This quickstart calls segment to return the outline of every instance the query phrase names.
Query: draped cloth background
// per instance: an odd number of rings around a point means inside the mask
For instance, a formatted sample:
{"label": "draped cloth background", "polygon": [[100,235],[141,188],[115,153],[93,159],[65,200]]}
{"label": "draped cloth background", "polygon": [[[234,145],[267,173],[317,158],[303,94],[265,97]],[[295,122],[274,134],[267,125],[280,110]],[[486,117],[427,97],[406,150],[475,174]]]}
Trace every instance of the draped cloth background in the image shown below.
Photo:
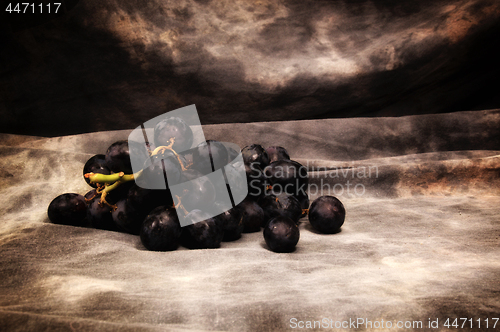
{"label": "draped cloth background", "polygon": [[61,0],[60,16],[40,15],[39,20],[27,15],[5,13],[0,23],[0,133],[46,136],[55,136],[132,128],[160,114],[191,104],[196,104],[202,124],[254,122],[368,116],[395,116],[500,108],[498,52],[500,48],[500,2],[492,0],[342,0],[336,1],[296,0],[181,0]]}
{"label": "draped cloth background", "polygon": [[292,158],[308,166],[313,200],[319,188],[338,196],[346,206],[347,216],[341,232],[333,235],[316,234],[304,217],[300,224],[301,237],[295,253],[277,254],[267,249],[261,232],[246,234],[238,241],[223,243],[221,249],[193,250],[182,248],[172,252],[152,252],[145,250],[137,236],[107,231],[49,224],[46,213],[48,204],[56,196],[65,192],[85,193],[89,189],[81,174],[84,163],[92,154],[101,153],[114,141],[127,138],[129,130],[113,131],[47,138],[1,134],[0,142],[0,331],[157,331],[174,330],[269,331],[292,330],[294,322],[318,320],[328,324],[358,319],[397,324],[414,324],[439,319],[440,328],[447,318],[491,319],[500,315],[500,249],[500,159],[500,110],[370,119],[364,118],[205,125],[205,138],[233,142],[242,146],[254,143],[286,146]]}

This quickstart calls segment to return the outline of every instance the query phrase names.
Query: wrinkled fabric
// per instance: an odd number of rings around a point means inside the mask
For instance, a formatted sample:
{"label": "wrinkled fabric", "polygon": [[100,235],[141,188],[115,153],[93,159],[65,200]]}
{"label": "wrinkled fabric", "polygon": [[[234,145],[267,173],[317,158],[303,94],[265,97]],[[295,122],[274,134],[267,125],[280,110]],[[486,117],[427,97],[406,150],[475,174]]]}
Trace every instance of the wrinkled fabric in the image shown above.
{"label": "wrinkled fabric", "polygon": [[30,16],[6,13],[0,27],[0,132],[26,135],[57,136],[134,128],[137,124],[185,105],[196,104],[203,124],[255,122],[369,116],[399,116],[500,108],[498,79],[500,72],[497,53],[500,48],[500,2],[493,0],[339,0],[335,1],[227,0],[212,1],[208,0],[65,0],[58,16],[38,15],[39,21]]}
{"label": "wrinkled fabric", "polygon": [[[424,328],[437,318],[441,329],[447,318],[489,319],[500,316],[500,264],[499,238],[500,234],[500,110],[373,119],[363,118],[210,125],[204,126],[205,138],[237,143],[242,147],[253,143],[286,146],[291,158],[308,166],[311,200],[322,194],[334,194],[346,207],[346,221],[338,234],[322,235],[313,230],[306,217],[300,220],[300,240],[294,253],[278,254],[268,250],[261,232],[244,234],[240,240],[223,243],[220,249],[190,250],[182,247],[172,252],[152,252],[145,249],[137,236],[102,230],[51,224],[47,217],[47,207],[52,199],[65,192],[85,193],[91,189],[82,178],[83,164],[94,154],[103,153],[114,141],[127,138],[131,130],[112,131],[48,138],[1,134],[0,139],[0,331],[196,331],[207,330],[230,331],[277,331],[299,329],[297,325],[320,321],[325,330],[340,323],[350,322],[343,330],[370,329],[368,325],[352,325],[352,321],[391,322],[395,331],[397,322],[421,322]],[[407,330],[423,330],[417,324]]]}

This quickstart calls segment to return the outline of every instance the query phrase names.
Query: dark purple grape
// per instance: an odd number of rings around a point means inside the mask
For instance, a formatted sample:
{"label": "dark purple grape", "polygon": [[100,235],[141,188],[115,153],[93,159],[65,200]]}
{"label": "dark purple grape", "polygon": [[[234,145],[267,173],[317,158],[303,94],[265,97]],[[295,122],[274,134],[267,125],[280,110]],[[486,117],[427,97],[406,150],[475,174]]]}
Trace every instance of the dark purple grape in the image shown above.
{"label": "dark purple grape", "polygon": [[263,222],[261,226],[264,227],[267,223],[271,219],[276,216],[280,215],[280,214],[279,210],[280,206],[275,195],[267,193],[258,201],[258,205],[263,209],[264,213],[264,217]]}
{"label": "dark purple grape", "polygon": [[186,123],[185,121],[180,118],[176,117],[171,117],[161,121],[157,123],[154,129],[154,142],[157,147],[161,146],[165,146],[169,145],[169,140],[174,137],[175,141],[172,147],[176,152],[181,152],[190,149],[193,143],[193,133],[190,127]]}
{"label": "dark purple grape", "polygon": [[211,207],[214,203],[216,199],[216,192],[214,187],[208,177],[202,176],[204,177],[199,177],[184,183],[185,188],[184,190],[184,194],[181,198],[181,204],[187,211],[191,211],[197,209],[205,211]]}
{"label": "dark purple grape", "polygon": [[214,169],[215,170],[221,169],[222,168],[227,165],[229,161],[229,157],[227,149],[224,144],[218,141],[214,140],[207,140],[208,146],[210,150],[210,154],[212,161]]}
{"label": "dark purple grape", "polygon": [[296,161],[286,160],[280,160],[272,163],[264,169],[264,172],[268,182],[272,187],[272,191],[275,193],[285,192],[290,195],[298,196],[307,194],[308,188],[308,175],[307,168]]}
{"label": "dark purple grape", "polygon": [[50,221],[55,224],[59,224],[77,226],[86,226],[87,205],[83,196],[75,193],[65,193],[54,198],[48,207],[48,216]]}
{"label": "dark purple grape", "polygon": [[208,140],[199,144],[193,151],[193,168],[199,171],[204,175],[206,175],[225,166],[228,162],[228,153],[226,147],[220,142],[212,140]]}
{"label": "dark purple grape", "polygon": [[226,191],[231,192],[234,199],[238,201],[234,203],[237,203],[246,196],[244,192],[248,192],[248,185],[245,176],[233,165],[230,164],[225,166],[225,173],[227,181],[222,182],[217,182],[214,184],[217,193],[221,193]]}
{"label": "dark purple grape", "polygon": [[116,225],[113,220],[111,212],[112,208],[108,205],[100,203],[100,199],[101,195],[96,195],[88,204],[87,218],[93,228],[114,231],[120,231]]}
{"label": "dark purple grape", "polygon": [[127,199],[128,203],[140,214],[146,215],[155,208],[159,206],[173,206],[173,200],[170,192],[168,189],[162,190],[146,189],[133,184],[128,192]]}
{"label": "dark purple grape", "polygon": [[265,241],[270,250],[280,253],[285,253],[294,251],[299,240],[300,236],[299,228],[295,222],[291,219],[287,217],[283,216],[279,216],[270,220],[264,229],[264,233],[263,231]]}
{"label": "dark purple grape", "polygon": [[124,172],[126,174],[133,174],[131,159],[132,154],[137,163],[142,163],[149,158],[149,154],[146,146],[141,143],[123,140],[124,141],[118,141],[112,144],[107,150],[105,158],[105,166],[114,173]]}
{"label": "dark purple grape", "polygon": [[187,222],[198,221],[183,228],[182,240],[182,244],[188,248],[193,249],[219,248],[223,237],[223,230],[219,222],[207,213],[197,209],[190,212],[186,217]]}
{"label": "dark purple grape", "polygon": [[180,153],[179,152],[179,157],[180,155],[184,163],[185,168],[186,167],[193,164],[193,149]]}
{"label": "dark purple grape", "polygon": [[[107,175],[111,174],[111,172],[107,166],[106,166],[105,155],[101,154],[99,154],[90,158],[85,164],[83,170],[83,175],[90,173],[103,174]],[[97,185],[95,183],[91,183],[89,178],[84,177],[85,181],[93,188],[97,188]]]}
{"label": "dark purple grape", "polygon": [[267,183],[267,178],[261,168],[256,164],[245,164],[245,171],[247,179],[248,190],[248,194],[247,198],[257,201],[265,194]]}
{"label": "dark purple grape", "polygon": [[241,151],[244,163],[248,165],[253,164],[257,164],[260,168],[264,169],[269,163],[269,157],[265,149],[260,145],[256,144],[252,144],[252,145],[244,147]]}
{"label": "dark purple grape", "polygon": [[290,157],[286,149],[282,147],[278,146],[271,146],[265,149],[269,157],[269,163],[280,160],[290,160]]}
{"label": "dark purple grape", "polygon": [[229,206],[226,202],[215,202],[213,208],[214,206],[215,211],[219,211],[223,210],[224,212],[217,215],[216,217],[218,221],[219,221],[224,233],[223,241],[232,241],[236,240],[240,238],[243,231],[243,225],[241,212],[238,208]]}
{"label": "dark purple grape", "polygon": [[182,174],[181,183],[193,180],[203,176],[203,174],[199,171],[195,169],[190,168],[182,172]]}
{"label": "dark purple grape", "polygon": [[119,200],[126,199],[128,195],[130,188],[134,185],[134,181],[130,181],[120,184],[119,186],[112,190],[107,193],[106,200],[109,204],[116,204]]}
{"label": "dark purple grape", "polygon": [[98,195],[96,189],[93,189],[89,191],[84,195],[85,200],[87,203],[87,205],[89,205],[92,199]]}
{"label": "dark purple grape", "polygon": [[265,223],[265,215],[263,209],[254,201],[246,199],[236,206],[241,211],[242,217],[243,229],[243,233],[247,233],[256,232],[260,231],[261,225]]}
{"label": "dark purple grape", "polygon": [[111,213],[114,222],[118,227],[121,231],[135,235],[139,235],[142,224],[145,218],[145,216],[136,210],[128,203],[126,199],[122,199],[116,203],[117,208]]}
{"label": "dark purple grape", "polygon": [[309,220],[314,229],[322,233],[331,234],[338,231],[344,223],[346,211],[342,203],[336,197],[330,196],[322,196],[313,201],[309,209]]}
{"label": "dark purple grape", "polygon": [[267,222],[271,219],[278,216],[282,215],[287,217],[298,223],[299,220],[302,214],[302,209],[298,200],[294,196],[283,193],[275,195],[271,193],[264,196],[259,203],[263,209],[265,214],[265,221],[262,226],[264,227]]}
{"label": "dark purple grape", "polygon": [[[146,163],[140,178],[141,182],[151,189],[165,189],[176,184],[180,183],[181,179],[182,169],[178,160],[172,152],[167,150],[164,154],[158,154],[151,157]],[[166,175],[168,179],[164,179]]]}
{"label": "dark purple grape", "polygon": [[159,206],[150,212],[142,224],[140,231],[140,238],[142,243],[148,250],[157,251],[170,251],[175,250],[178,248],[182,231],[176,211],[173,207]]}

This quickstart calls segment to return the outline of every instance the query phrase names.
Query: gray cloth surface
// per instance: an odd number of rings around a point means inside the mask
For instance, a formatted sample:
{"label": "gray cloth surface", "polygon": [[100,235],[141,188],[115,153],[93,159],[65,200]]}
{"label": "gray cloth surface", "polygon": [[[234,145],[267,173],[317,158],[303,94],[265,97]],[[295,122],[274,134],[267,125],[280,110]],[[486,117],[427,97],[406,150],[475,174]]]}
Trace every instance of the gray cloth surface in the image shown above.
{"label": "gray cloth surface", "polygon": [[[308,165],[312,200],[320,193],[337,195],[345,205],[347,216],[340,234],[320,235],[312,229],[306,217],[300,223],[300,240],[294,253],[278,254],[267,249],[261,232],[246,234],[238,241],[223,243],[220,249],[190,250],[182,247],[172,252],[150,252],[145,249],[137,236],[115,232],[51,224],[47,217],[47,206],[53,198],[64,192],[85,193],[90,189],[82,178],[82,166],[91,155],[103,152],[114,141],[127,138],[129,130],[50,138],[0,134],[0,331],[182,331],[190,330],[253,331],[305,330],[293,326],[299,322],[316,321],[333,325],[358,318],[386,324],[390,321],[395,332],[397,322],[422,322],[423,329],[415,326],[398,330],[425,330],[429,321],[439,320],[439,330],[448,330],[443,325],[447,318],[472,317],[475,330],[478,320],[500,316],[500,251],[498,247],[500,234],[500,177],[499,110],[371,119],[363,118],[215,125],[204,126],[206,138],[238,143],[241,147],[254,143],[286,146],[292,158]],[[368,325],[350,325],[336,330],[383,330]],[[323,192],[312,193],[313,188],[323,188]]]}

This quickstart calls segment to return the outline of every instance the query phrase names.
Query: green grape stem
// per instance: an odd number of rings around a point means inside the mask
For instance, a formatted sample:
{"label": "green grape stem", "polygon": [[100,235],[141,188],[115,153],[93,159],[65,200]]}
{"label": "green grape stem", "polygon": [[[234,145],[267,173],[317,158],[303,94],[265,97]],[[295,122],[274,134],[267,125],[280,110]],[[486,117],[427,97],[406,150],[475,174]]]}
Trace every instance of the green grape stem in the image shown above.
{"label": "green grape stem", "polygon": [[[97,173],[88,173],[84,174],[84,177],[89,179],[91,183],[96,183],[98,187],[96,190],[98,194],[101,194],[100,203],[102,205],[109,205],[114,211],[118,206],[109,204],[106,200],[106,197],[109,192],[115,189],[120,185],[125,182],[132,181],[138,178],[142,175],[143,170],[133,174],[126,174],[123,172],[116,173],[108,175]],[[168,146],[160,146],[151,152],[151,156],[156,155],[162,153],[167,150],[172,151],[177,158],[181,166],[182,171],[185,171],[191,165],[184,165],[180,157],[174,150],[172,147],[175,141],[175,138],[170,138]]]}
{"label": "green grape stem", "polygon": [[91,183],[106,184],[113,184],[117,182],[121,182],[122,183],[133,180],[137,177],[139,176],[139,172],[135,174],[124,174],[124,172],[118,172],[120,173],[116,173],[108,175],[97,173],[86,173],[84,176],[89,179]]}
{"label": "green grape stem", "polygon": [[97,194],[101,194],[100,203],[102,205],[106,205],[110,206],[114,211],[118,206],[110,204],[106,201],[106,197],[108,193],[116,188],[123,183],[130,181],[132,181],[137,178],[142,174],[142,170],[134,174],[125,174],[122,172],[106,175],[98,173],[87,173],[83,176],[89,179],[91,183],[95,183],[99,186],[96,190]]}

